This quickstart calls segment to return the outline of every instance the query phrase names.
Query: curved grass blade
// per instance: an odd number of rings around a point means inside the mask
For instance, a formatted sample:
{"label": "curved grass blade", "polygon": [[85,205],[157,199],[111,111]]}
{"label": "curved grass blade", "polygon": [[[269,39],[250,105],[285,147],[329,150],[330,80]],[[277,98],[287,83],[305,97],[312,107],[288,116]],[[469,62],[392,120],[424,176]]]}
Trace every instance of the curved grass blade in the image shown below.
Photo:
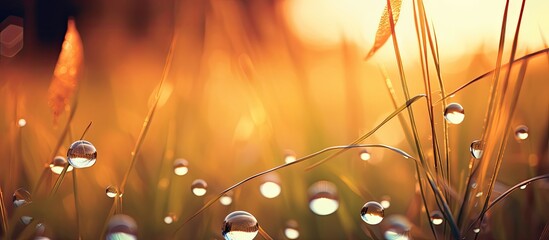
{"label": "curved grass blade", "polygon": [[391,0],[390,6],[392,6],[392,13],[394,17],[390,17],[388,6],[387,4],[385,8],[379,22],[378,28],[376,34],[374,46],[370,50],[364,59],[367,60],[375,54],[386,42],[391,35],[392,35],[391,30],[391,25],[389,21],[391,18],[394,19],[393,25],[394,23],[395,25],[398,20],[402,3],[402,0]]}
{"label": "curved grass blade", "polygon": [[[396,116],[405,109],[418,100],[423,97],[425,97],[425,94],[421,94],[416,96],[415,96],[409,100],[404,104],[398,108],[373,129],[367,133],[357,139],[350,144],[348,145],[353,145],[357,144],[361,142],[370,136],[390,120]],[[334,158],[344,152],[348,150],[344,148],[337,152],[327,157],[312,165],[305,168],[306,171],[310,170],[324,163],[329,160]]]}
{"label": "curved grass blade", "polygon": [[523,181],[515,185],[504,192],[499,196],[491,202],[489,204],[486,209],[476,220],[472,222],[468,228],[468,231],[472,230],[476,223],[480,221],[481,221],[481,215],[484,214],[493,207],[499,202],[500,202],[506,198],[513,192],[518,189],[519,189],[523,186],[527,185],[536,181],[544,179],[549,179],[549,174],[545,174],[543,175],[537,176]]}
{"label": "curved grass blade", "polygon": [[407,153],[397,148],[386,145],[380,144],[361,144],[359,145],[355,145],[335,146],[329,147],[308,155],[300,158],[293,162],[283,164],[261,172],[257,173],[242,180],[233,185],[219,193],[217,196],[205,203],[203,207],[202,207],[184,221],[181,224],[177,229],[174,234],[175,235],[178,231],[182,229],[184,225],[193,219],[209,207],[225,194],[230,191],[234,189],[247,182],[267,174],[275,171],[295,164],[300,163],[313,158],[324,153],[335,150],[346,150],[356,148],[371,148],[375,147],[388,149],[401,155],[406,158],[409,158],[413,160],[418,161]]}
{"label": "curved grass blade", "polygon": [[[442,101],[456,94],[462,90],[466,88],[472,84],[493,74],[496,70],[497,69],[493,69],[481,75],[480,75],[461,86],[435,102],[434,105],[438,104]],[[519,58],[518,58],[511,62],[514,63],[521,61],[524,61],[537,56],[544,53],[549,54],[549,48],[545,48],[531,53]],[[503,65],[501,66],[503,67],[507,67],[511,64],[508,63]]]}

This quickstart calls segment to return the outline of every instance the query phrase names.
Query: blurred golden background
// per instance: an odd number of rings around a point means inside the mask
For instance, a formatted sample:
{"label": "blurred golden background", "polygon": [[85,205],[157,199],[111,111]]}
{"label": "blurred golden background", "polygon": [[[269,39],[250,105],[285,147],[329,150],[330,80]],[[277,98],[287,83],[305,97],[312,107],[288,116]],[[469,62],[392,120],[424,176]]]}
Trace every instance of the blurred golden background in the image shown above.
{"label": "blurred golden background", "polygon": [[[50,239],[98,239],[103,232],[113,200],[105,195],[106,186],[119,186],[130,164],[131,154],[159,85],[173,33],[177,32],[172,64],[162,88],[158,106],[124,191],[122,212],[136,219],[139,239],[170,239],[182,220],[190,216],[217,193],[250,175],[284,163],[285,156],[289,151],[300,157],[331,146],[348,144],[372,129],[395,110],[382,72],[392,79],[399,106],[405,102],[391,39],[367,62],[364,58],[372,46],[385,1],[363,0],[266,0],[140,1],[65,1],[48,4],[37,1],[9,1],[2,4],[1,17],[16,16],[23,21],[23,48],[16,56],[0,58],[1,135],[0,142],[0,183],[10,227],[16,234],[26,227],[15,218],[17,212],[12,203],[12,194],[20,187],[27,189],[33,195],[33,224],[44,223]],[[412,236],[416,239],[433,239],[418,193],[413,162],[385,149],[369,148],[371,160],[360,160],[360,150],[353,149],[310,171],[303,169],[322,157],[277,171],[281,193],[273,199],[263,197],[258,189],[264,178],[253,180],[236,189],[230,206],[215,204],[179,230],[176,239],[221,239],[222,219],[236,209],[252,213],[266,232],[276,239],[284,239],[284,229],[288,220],[293,219],[299,223],[300,239],[370,239],[359,213],[364,203],[390,197],[390,207],[385,209],[385,215],[402,214],[413,224]],[[436,30],[442,79],[448,92],[495,68],[504,1],[443,1],[425,1],[426,14]],[[93,123],[84,138],[94,144],[99,155],[93,168],[77,169],[79,231],[77,225],[72,175],[68,174],[54,198],[47,201],[46,197],[58,176],[49,170],[50,157],[69,117],[69,111],[63,112],[56,121],[48,104],[48,92],[69,19],[73,17],[82,41],[83,63],[75,94],[66,104],[78,103],[68,136],[55,155],[65,156],[70,144],[80,136],[89,122]],[[546,53],[531,57],[511,127],[527,125],[530,133],[525,141],[509,140],[497,182],[505,188],[531,177],[548,173],[548,59]],[[482,230],[482,239],[537,239],[549,217],[546,204],[548,184],[544,182],[512,194],[503,205],[491,210],[491,230]],[[448,127],[452,178],[450,184],[460,194],[465,183],[471,142],[481,137],[491,84],[488,76],[447,100],[460,103],[465,109],[465,122]],[[411,1],[404,1],[396,30],[411,96],[425,93]],[[526,2],[516,58],[546,48],[549,37],[549,1]],[[327,216],[317,216],[309,209],[308,188],[318,180],[329,180],[338,187],[339,210]],[[363,142],[391,145],[414,155],[414,144],[408,141],[396,117]],[[431,131],[425,101],[420,99],[413,107],[421,142],[432,162]],[[520,8],[520,1],[511,1],[503,61],[507,62]],[[190,191],[194,179],[204,179],[208,185],[206,196],[197,197]],[[174,175],[173,162],[178,158],[187,159],[189,172],[183,176]],[[440,102],[434,117],[437,127],[444,126]],[[369,226],[382,238],[383,226]],[[176,218],[174,223],[166,224],[163,219],[170,214]],[[440,89],[432,91],[435,100],[440,99]],[[435,230],[442,236],[449,229],[441,227]],[[456,207],[461,198],[451,200],[452,207]],[[428,205],[437,210],[432,197]],[[26,125],[18,126],[19,119],[25,119]]]}

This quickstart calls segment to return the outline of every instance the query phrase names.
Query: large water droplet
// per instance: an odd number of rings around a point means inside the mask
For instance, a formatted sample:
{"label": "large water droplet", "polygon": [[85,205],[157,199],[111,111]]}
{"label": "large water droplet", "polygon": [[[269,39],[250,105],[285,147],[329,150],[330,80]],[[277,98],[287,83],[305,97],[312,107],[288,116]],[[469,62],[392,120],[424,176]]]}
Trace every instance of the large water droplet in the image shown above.
{"label": "large water droplet", "polygon": [[20,188],[16,190],[13,195],[13,203],[15,207],[19,207],[27,205],[31,203],[32,201],[31,194],[26,190],[22,188]]}
{"label": "large water droplet", "polygon": [[460,124],[464,119],[464,110],[462,106],[460,104],[456,103],[452,103],[448,105],[447,105],[444,112],[444,116],[446,120],[450,123],[455,124]]}
{"label": "large water droplet", "polygon": [[295,152],[294,152],[291,150],[285,150],[284,159],[285,163],[289,163],[297,161],[296,160],[296,156]]}
{"label": "large water droplet", "polygon": [[472,156],[476,159],[480,159],[481,158],[483,153],[483,148],[482,143],[480,140],[476,140],[472,142],[470,146],[470,152]]}
{"label": "large water droplet", "polygon": [[191,185],[191,189],[194,195],[198,196],[202,196],[206,194],[207,190],[207,184],[205,180],[201,179],[197,179],[193,181]]}
{"label": "large water droplet", "polygon": [[363,221],[371,225],[375,225],[380,223],[383,219],[384,215],[384,209],[382,205],[374,201],[369,201],[362,207],[361,212],[361,217]]}
{"label": "large water droplet", "polygon": [[383,207],[385,209],[389,208],[391,204],[391,200],[390,196],[386,195],[382,196],[380,203]]}
{"label": "large water droplet", "polygon": [[399,215],[392,215],[388,217],[386,221],[388,222],[387,228],[384,232],[384,235],[385,239],[392,240],[405,240],[410,239],[410,235],[411,225],[407,218],[404,217]]}
{"label": "large water droplet", "polygon": [[[51,171],[56,174],[60,174],[68,163],[66,159],[62,156],[56,156],[52,161],[49,166]],[[69,172],[73,170],[73,167],[69,165],[67,169],[67,172]]]}
{"label": "large water droplet", "polygon": [[72,143],[67,153],[67,158],[69,163],[75,168],[85,168],[90,167],[95,164],[96,160],[97,154],[96,148],[89,142],[84,140],[79,140]]}
{"label": "large water droplet", "polygon": [[436,210],[432,212],[430,218],[431,222],[435,225],[439,225],[443,223],[444,219],[443,215],[440,211]]}
{"label": "large water droplet", "polygon": [[119,191],[118,187],[110,185],[106,189],[106,195],[110,198],[115,198],[119,193],[121,198],[123,194],[119,192]]}
{"label": "large water droplet", "polygon": [[247,212],[243,211],[234,211],[225,217],[222,229],[222,234],[226,240],[251,240],[255,238],[259,230],[259,226],[257,221],[255,217],[251,214]]}
{"label": "large water droplet", "polygon": [[371,156],[371,155],[366,149],[362,149],[364,150],[361,150],[359,156],[361,160],[365,161],[370,160]]}
{"label": "large water droplet", "polygon": [[309,189],[309,207],[314,214],[321,215],[328,215],[334,213],[338,209],[339,205],[336,186],[332,183],[327,181],[318,181],[312,185]]}
{"label": "large water droplet", "polygon": [[180,158],[178,159],[176,159],[173,164],[174,172],[176,175],[181,176],[182,176],[188,173],[188,161],[184,159]]}
{"label": "large water droplet", "polygon": [[118,214],[111,217],[108,224],[108,230],[106,236],[106,240],[121,240],[119,239],[128,240],[137,240],[137,225],[134,219],[127,215],[122,214]]}
{"label": "large water droplet", "polygon": [[173,222],[177,221],[177,216],[173,213],[168,213],[164,218],[164,223],[168,224],[172,224]]}
{"label": "large water droplet", "polygon": [[284,235],[289,239],[295,239],[299,238],[300,234],[299,230],[299,226],[296,220],[290,220],[288,222],[287,220],[286,226],[284,230]]}
{"label": "large water droplet", "polygon": [[515,128],[515,136],[517,140],[524,140],[528,138],[529,134],[529,130],[527,126],[523,125],[519,125],[519,126]]}

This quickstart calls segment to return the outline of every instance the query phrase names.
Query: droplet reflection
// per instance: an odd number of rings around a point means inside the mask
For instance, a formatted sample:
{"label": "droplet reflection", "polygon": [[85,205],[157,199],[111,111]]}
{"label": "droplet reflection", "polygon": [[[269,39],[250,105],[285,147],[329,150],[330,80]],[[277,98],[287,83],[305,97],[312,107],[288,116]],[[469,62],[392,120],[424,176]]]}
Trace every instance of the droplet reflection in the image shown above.
{"label": "droplet reflection", "polygon": [[222,234],[226,240],[251,240],[255,238],[259,230],[259,226],[257,221],[255,217],[251,214],[247,212],[243,211],[236,211],[227,215],[224,221],[222,229]]}
{"label": "droplet reflection", "polygon": [[444,115],[445,119],[450,123],[455,124],[459,124],[463,121],[465,116],[463,107],[460,104],[456,103],[451,103],[445,108]]}
{"label": "droplet reflection", "polygon": [[318,215],[329,215],[333,213],[338,209],[339,205],[337,194],[337,190],[336,186],[332,183],[327,181],[318,181],[312,185],[309,189],[309,207],[312,212]]}
{"label": "droplet reflection", "polygon": [[70,164],[75,168],[85,168],[90,167],[95,164],[96,160],[97,154],[96,148],[89,142],[84,140],[79,140],[72,143],[67,153],[67,159]]}
{"label": "droplet reflection", "polygon": [[369,201],[371,202],[368,202],[362,207],[361,212],[361,217],[363,221],[371,225],[375,225],[380,223],[383,219],[384,215],[384,209],[382,205],[374,201]]}
{"label": "droplet reflection", "polygon": [[193,181],[191,185],[191,189],[194,195],[199,196],[203,196],[206,194],[207,190],[207,184],[205,180],[199,179],[197,179]]}
{"label": "droplet reflection", "polygon": [[176,159],[173,164],[174,172],[176,175],[181,176],[186,175],[188,172],[188,161],[184,159],[180,158],[178,159]]}
{"label": "droplet reflection", "polygon": [[137,225],[134,219],[127,215],[122,214],[118,214],[111,217],[108,224],[108,228],[106,236],[106,240],[121,240],[119,239],[128,240],[137,240]]}

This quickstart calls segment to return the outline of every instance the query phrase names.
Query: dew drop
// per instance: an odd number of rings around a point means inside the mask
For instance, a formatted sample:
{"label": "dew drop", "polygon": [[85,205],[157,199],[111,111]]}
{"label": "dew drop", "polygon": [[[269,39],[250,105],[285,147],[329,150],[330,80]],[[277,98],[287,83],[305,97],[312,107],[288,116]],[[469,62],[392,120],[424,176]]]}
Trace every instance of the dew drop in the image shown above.
{"label": "dew drop", "polygon": [[284,230],[284,235],[289,239],[295,239],[299,238],[300,234],[299,230],[299,226],[296,220],[290,220],[288,222],[287,220],[286,226]]}
{"label": "dew drop", "polygon": [[446,120],[450,123],[455,124],[460,124],[464,119],[464,110],[462,106],[460,104],[456,103],[452,103],[448,105],[447,105],[444,112],[444,116]]}
{"label": "dew drop", "polygon": [[180,158],[178,159],[176,159],[173,164],[174,172],[176,175],[181,176],[186,175],[188,172],[188,161],[184,159]]}
{"label": "dew drop", "polygon": [[118,214],[111,217],[108,224],[108,230],[106,236],[106,240],[117,240],[121,239],[128,240],[137,240],[137,225],[134,219],[127,215],[122,214]]}
{"label": "dew drop", "polygon": [[391,204],[391,198],[389,196],[385,195],[380,199],[383,199],[380,202],[380,203],[383,207],[385,209],[389,208]]}
{"label": "dew drop", "polygon": [[519,187],[522,191],[523,190],[527,187],[527,184],[525,184]]}
{"label": "dew drop", "polygon": [[523,125],[519,125],[519,126],[515,128],[515,136],[517,140],[524,140],[528,138],[529,134],[529,130],[527,126]]}
{"label": "dew drop", "polygon": [[[66,159],[62,156],[56,156],[52,161],[49,166],[51,171],[56,174],[61,174],[63,170],[68,163]],[[67,172],[69,172],[73,170],[73,168],[70,164],[67,169]]]}
{"label": "dew drop", "polygon": [[388,224],[385,231],[384,230],[384,235],[385,239],[390,240],[406,240],[410,239],[410,238],[409,234],[411,229],[411,225],[407,218],[404,217],[400,215],[392,215],[387,218],[387,220]]}
{"label": "dew drop", "polygon": [[[110,185],[106,189],[106,195],[110,198],[114,198],[119,194],[119,190],[118,187]],[[118,195],[121,197],[122,197],[123,194]]]}
{"label": "dew drop", "polygon": [[247,212],[243,211],[234,211],[225,217],[222,229],[222,234],[226,240],[251,240],[255,238],[259,230],[259,226],[257,221],[255,217],[251,214]]}
{"label": "dew drop", "polygon": [[84,140],[79,140],[72,143],[67,153],[67,158],[69,163],[75,168],[85,168],[90,167],[95,164],[96,160],[97,154],[96,148],[89,142]]}
{"label": "dew drop", "polygon": [[476,228],[474,229],[473,230],[474,233],[479,233],[480,232],[480,228]]}
{"label": "dew drop", "polygon": [[371,156],[371,154],[365,149],[364,149],[361,151],[360,152],[359,156],[361,160],[366,161],[370,160]]}
{"label": "dew drop", "polygon": [[28,191],[23,188],[20,188],[16,190],[13,195],[13,203],[15,207],[19,207],[27,205],[31,203],[32,201],[31,195]]}
{"label": "dew drop", "polygon": [[27,122],[25,119],[22,118],[18,120],[18,125],[19,127],[23,127],[26,126]]}
{"label": "dew drop", "polygon": [[369,201],[362,207],[361,212],[361,217],[363,221],[371,225],[376,225],[380,223],[383,219],[384,215],[384,209],[382,205],[374,201]]}
{"label": "dew drop", "polygon": [[274,182],[270,182],[268,181],[260,185],[260,191],[263,196],[270,199],[277,197],[281,193],[281,189],[280,185]]}
{"label": "dew drop", "polygon": [[483,192],[478,192],[476,195],[477,198],[482,196],[483,194]]}
{"label": "dew drop", "polygon": [[318,215],[328,215],[334,213],[338,209],[339,205],[336,186],[332,183],[327,181],[322,180],[315,183],[309,188],[309,207],[312,212]]}
{"label": "dew drop", "polygon": [[476,182],[474,182],[471,184],[471,188],[473,189],[476,189],[478,185]]}
{"label": "dew drop", "polygon": [[227,206],[232,204],[233,201],[232,194],[233,196],[232,191],[230,191],[226,193],[222,196],[221,196],[219,200],[222,205]]}
{"label": "dew drop", "polygon": [[191,185],[191,189],[194,195],[199,196],[203,196],[206,194],[207,190],[207,184],[205,180],[201,179],[197,179],[193,181]]}
{"label": "dew drop", "polygon": [[296,153],[291,150],[285,150],[284,159],[285,163],[289,163],[294,162],[298,159],[296,159]]}
{"label": "dew drop", "polygon": [[483,153],[483,148],[482,143],[480,140],[476,140],[472,142],[470,146],[470,152],[472,156],[476,159],[480,159],[481,158]]}
{"label": "dew drop", "polygon": [[444,219],[443,215],[440,211],[436,210],[432,212],[430,218],[431,222],[435,225],[439,225],[443,223]]}
{"label": "dew drop", "polygon": [[21,222],[26,225],[30,224],[34,219],[33,217],[27,216],[22,216],[20,219]]}
{"label": "dew drop", "polygon": [[269,198],[270,199],[275,198],[280,195],[281,191],[280,181],[280,177],[275,173],[269,173],[263,177],[264,182],[261,184],[259,188],[261,193],[265,198]]}
{"label": "dew drop", "polygon": [[164,218],[164,223],[168,224],[172,224],[173,222],[177,221],[177,216],[173,213],[168,213]]}

